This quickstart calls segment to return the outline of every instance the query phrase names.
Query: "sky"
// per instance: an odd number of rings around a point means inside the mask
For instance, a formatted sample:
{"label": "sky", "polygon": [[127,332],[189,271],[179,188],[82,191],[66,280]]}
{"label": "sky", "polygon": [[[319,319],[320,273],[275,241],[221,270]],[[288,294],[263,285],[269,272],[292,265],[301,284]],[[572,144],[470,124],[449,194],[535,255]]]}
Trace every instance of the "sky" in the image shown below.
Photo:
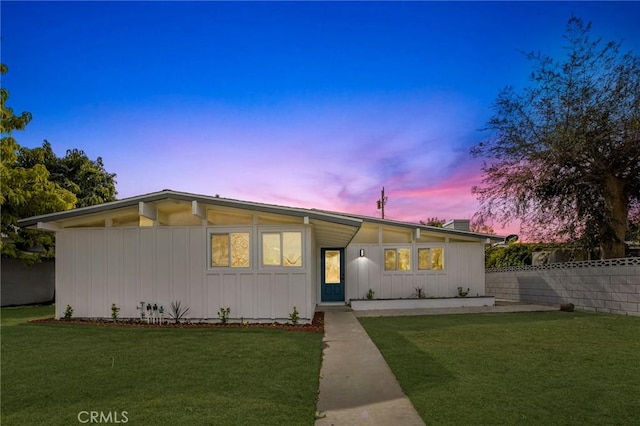
{"label": "sky", "polygon": [[[25,131],[14,134],[19,144],[33,149],[47,139],[59,157],[72,148],[82,149],[91,158],[102,157],[106,170],[116,174],[119,199],[166,189],[297,207],[314,208],[380,217],[376,204],[383,186],[387,196],[385,218],[415,222],[433,217],[444,219],[470,219],[479,207],[471,188],[482,183],[482,159],[471,157],[468,149],[491,135],[481,130],[492,114],[492,103],[504,86],[527,87],[532,65],[522,52],[538,51],[561,58],[564,28],[572,14],[592,23],[592,35],[623,43],[623,50],[640,51],[640,2],[102,2],[1,2],[1,60],[10,67],[1,84],[11,93],[7,104],[17,112],[30,111],[34,118]],[[498,234],[518,233],[517,223],[504,228],[493,226]]]}

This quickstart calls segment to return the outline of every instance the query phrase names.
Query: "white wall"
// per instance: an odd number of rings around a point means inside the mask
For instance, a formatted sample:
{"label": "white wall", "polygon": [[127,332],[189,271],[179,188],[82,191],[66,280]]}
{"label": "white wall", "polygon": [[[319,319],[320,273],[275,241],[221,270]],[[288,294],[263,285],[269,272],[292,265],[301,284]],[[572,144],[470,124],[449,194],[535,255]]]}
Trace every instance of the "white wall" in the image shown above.
{"label": "white wall", "polygon": [[[417,248],[430,247],[430,245],[421,243],[403,244],[412,248],[412,271],[384,271],[384,248],[396,248],[400,245],[386,244],[354,244],[349,246],[346,251],[346,289],[347,299],[364,299],[370,288],[375,291],[374,298],[386,299],[391,298],[410,298],[415,292],[417,287],[423,287],[427,297],[452,297],[457,295],[457,287],[470,288],[469,295],[485,295],[484,268],[484,247],[482,243],[462,242],[448,242],[450,243],[434,245],[445,249],[445,269],[441,271],[422,271],[417,269]],[[360,249],[365,249],[365,257],[359,256]]]}
{"label": "white wall", "polygon": [[[257,243],[253,244],[255,252],[253,268],[239,272],[227,270],[216,271],[207,269],[207,227],[173,227],[125,228],[81,228],[63,229],[57,233],[56,286],[56,317],[62,317],[68,303],[73,307],[75,317],[111,317],[111,303],[120,306],[120,318],[138,318],[141,312],[136,308],[140,302],[163,305],[167,314],[171,301],[179,301],[190,308],[189,318],[216,318],[220,307],[231,307],[230,317],[251,320],[285,320],[296,305],[301,319],[312,319],[315,306],[315,283],[310,272],[315,254],[311,228],[299,228],[305,232],[304,268],[258,268]],[[259,232],[253,232],[256,239]]]}

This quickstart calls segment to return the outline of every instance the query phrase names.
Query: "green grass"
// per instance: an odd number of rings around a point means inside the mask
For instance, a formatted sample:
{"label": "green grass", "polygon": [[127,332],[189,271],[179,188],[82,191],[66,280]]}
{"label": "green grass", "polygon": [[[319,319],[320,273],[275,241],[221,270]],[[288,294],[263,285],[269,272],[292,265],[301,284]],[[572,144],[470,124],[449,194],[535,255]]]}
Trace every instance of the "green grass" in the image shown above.
{"label": "green grass", "polygon": [[582,313],[543,312],[531,313],[377,318],[360,318],[361,322],[393,370],[403,389],[427,424],[508,424],[513,425],[640,424],[640,318]]}
{"label": "green grass", "polygon": [[313,425],[321,359],[321,333],[299,332],[265,329],[151,329],[55,323],[26,323],[27,319],[53,315],[53,307],[31,307],[27,308],[3,308],[1,312],[2,425],[62,425],[77,424],[79,411],[127,412],[128,424],[244,425],[249,424]]}

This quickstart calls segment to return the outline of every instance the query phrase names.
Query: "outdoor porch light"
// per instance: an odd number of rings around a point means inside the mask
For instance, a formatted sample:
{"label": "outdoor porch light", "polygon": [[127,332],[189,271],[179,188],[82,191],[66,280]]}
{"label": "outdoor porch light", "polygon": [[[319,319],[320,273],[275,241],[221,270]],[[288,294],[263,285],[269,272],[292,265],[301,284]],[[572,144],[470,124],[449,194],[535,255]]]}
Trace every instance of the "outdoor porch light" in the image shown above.
{"label": "outdoor porch light", "polygon": [[362,248],[361,248],[359,253],[360,257],[364,257],[365,255],[365,250]]}

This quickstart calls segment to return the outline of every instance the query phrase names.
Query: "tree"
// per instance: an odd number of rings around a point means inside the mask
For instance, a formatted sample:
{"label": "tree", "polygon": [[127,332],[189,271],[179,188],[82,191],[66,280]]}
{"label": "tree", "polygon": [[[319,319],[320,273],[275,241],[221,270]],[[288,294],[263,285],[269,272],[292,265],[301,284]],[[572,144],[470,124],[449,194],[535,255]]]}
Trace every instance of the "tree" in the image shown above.
{"label": "tree", "polygon": [[420,220],[420,224],[422,225],[436,227],[443,227],[443,226],[446,221],[446,219],[440,219],[436,217],[431,217],[433,218],[429,218],[425,221]]}
{"label": "tree", "polygon": [[44,165],[50,173],[50,180],[58,184],[63,188],[75,194],[77,198],[76,207],[84,207],[116,200],[116,174],[106,172],[101,156],[94,161],[88,158],[84,151],[76,149],[67,150],[64,157],[58,158],[53,151],[50,143],[46,139],[41,147],[31,149],[22,148],[18,156],[18,164],[22,167],[28,168],[40,164]]}
{"label": "tree", "polygon": [[472,154],[490,159],[484,163],[482,185],[472,188],[480,202],[480,209],[475,218],[482,222],[490,222],[493,218],[504,225],[516,219],[521,220],[523,233],[531,239],[554,241],[579,241],[589,247],[600,246],[602,258],[625,257],[624,237],[627,230],[629,215],[640,208],[640,59],[631,52],[622,54],[620,43],[589,39],[590,24],[585,25],[581,19],[573,16],[568,22],[565,34],[566,56],[562,62],[540,53],[531,53],[527,56],[534,64],[530,86],[519,92],[508,86],[498,96],[494,104],[494,113],[485,128],[493,134],[472,149]]}
{"label": "tree", "polygon": [[493,228],[485,223],[479,223],[476,221],[472,221],[470,224],[470,231],[472,232],[491,235],[496,235],[496,233]]}
{"label": "tree", "polygon": [[[0,132],[2,136],[0,140],[0,186],[1,230],[2,236],[1,253],[8,256],[29,259],[33,260],[33,256],[19,250],[21,245],[33,235],[22,231],[17,226],[17,220],[22,217],[48,213],[72,208],[76,202],[76,198],[73,193],[62,188],[57,184],[49,180],[49,173],[45,166],[38,164],[31,167],[20,167],[17,163],[20,147],[12,135],[14,131],[23,130],[31,120],[32,116],[28,111],[16,116],[11,108],[5,105],[10,95],[4,86],[0,91],[0,105],[1,117]],[[3,63],[0,67],[0,71],[3,76],[9,70]]]}
{"label": "tree", "polygon": [[[51,234],[32,230],[25,230],[17,228],[17,221],[21,218],[116,200],[115,175],[107,172],[100,157],[93,161],[82,151],[77,149],[67,150],[65,157],[58,158],[46,140],[41,147],[30,149],[21,147],[12,136],[13,131],[24,130],[32,117],[28,111],[16,116],[11,108],[6,105],[9,95],[7,89],[1,88],[1,110],[2,114],[1,129],[0,201],[2,242],[1,249],[3,255],[22,258],[27,261],[35,261],[39,257],[23,250],[35,246],[40,246],[44,251],[43,256],[53,256],[54,240]],[[7,71],[7,67],[3,63],[1,71],[4,75]]]}

